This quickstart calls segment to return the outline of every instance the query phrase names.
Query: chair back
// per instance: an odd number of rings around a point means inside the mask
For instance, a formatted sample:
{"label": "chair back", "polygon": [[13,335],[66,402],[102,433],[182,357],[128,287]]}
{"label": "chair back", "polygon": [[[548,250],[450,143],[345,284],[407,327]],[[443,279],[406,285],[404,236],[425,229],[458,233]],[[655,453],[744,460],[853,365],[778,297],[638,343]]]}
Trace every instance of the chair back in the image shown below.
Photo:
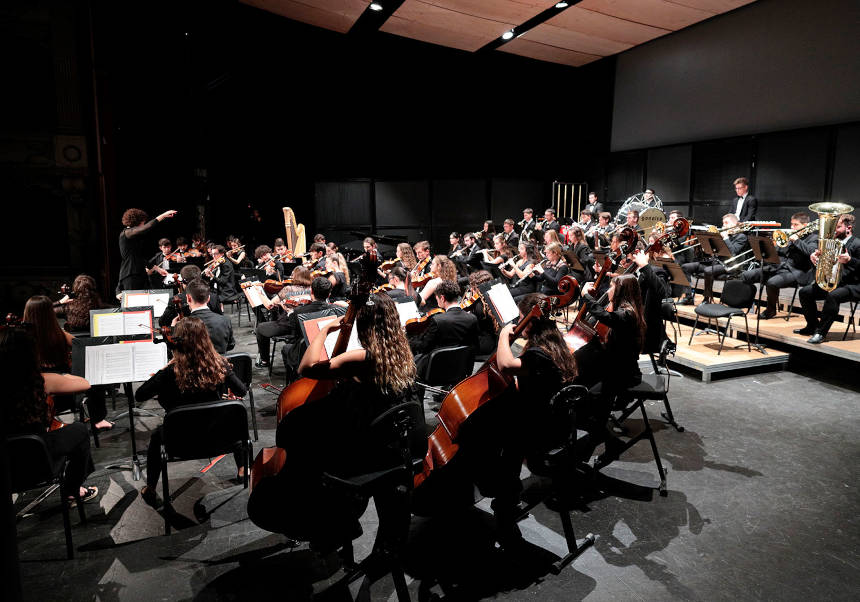
{"label": "chair back", "polygon": [[226,354],[225,356],[231,364],[236,375],[249,389],[252,383],[253,373],[252,367],[253,361],[250,354],[243,352]]}
{"label": "chair back", "polygon": [[460,382],[472,373],[474,366],[474,350],[469,346],[441,347],[430,352],[425,375],[423,381],[430,385],[453,385]]}
{"label": "chair back", "polygon": [[667,301],[663,300],[661,307],[661,315],[664,320],[674,321],[677,311],[674,301]]}
{"label": "chair back", "polygon": [[727,280],[724,284],[723,290],[720,298],[722,303],[730,307],[741,309],[745,309],[750,307],[755,297],[755,288],[752,284],[746,283],[740,280]]}
{"label": "chair back", "polygon": [[568,385],[556,393],[549,402],[551,423],[554,425],[553,432],[549,433],[544,448],[549,449],[576,440],[576,416],[577,406],[586,402],[590,394],[587,387],[580,385]]}
{"label": "chair back", "polygon": [[419,402],[410,401],[395,405],[384,412],[374,419],[369,426],[370,439],[379,447],[380,451],[390,452],[390,457],[399,457],[403,463],[412,472],[414,466],[413,459],[423,459],[427,449],[427,440],[425,428],[425,420],[423,407]]}
{"label": "chair back", "polygon": [[249,440],[247,412],[244,404],[237,400],[227,400],[184,405],[171,409],[165,416],[162,428],[163,442],[169,460],[209,458],[233,451],[235,445]]}
{"label": "chair back", "polygon": [[57,477],[62,465],[62,460],[58,462],[53,461],[43,438],[34,434],[24,434],[7,437],[7,449],[9,457],[9,466],[12,492],[18,492],[36,488],[51,482]]}

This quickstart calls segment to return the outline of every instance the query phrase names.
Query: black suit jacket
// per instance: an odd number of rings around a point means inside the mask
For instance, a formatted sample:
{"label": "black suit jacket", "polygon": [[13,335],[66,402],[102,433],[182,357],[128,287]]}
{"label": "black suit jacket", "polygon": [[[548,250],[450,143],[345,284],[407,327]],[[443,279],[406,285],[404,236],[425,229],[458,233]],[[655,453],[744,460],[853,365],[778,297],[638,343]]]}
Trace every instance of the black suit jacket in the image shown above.
{"label": "black suit jacket", "polygon": [[479,330],[477,317],[457,306],[449,308],[445,313],[437,314],[430,318],[430,323],[422,334],[412,338],[410,344],[414,355],[426,353],[438,348],[452,346],[467,345],[472,347],[477,353]]}
{"label": "black suit jacket", "polygon": [[279,324],[283,325],[285,329],[284,336],[288,337],[293,341],[298,340],[301,336],[298,323],[298,316],[305,313],[310,313],[324,310],[332,306],[326,301],[315,300],[311,302],[297,307],[288,315],[285,313],[280,316],[278,320]]}
{"label": "black suit jacket", "polygon": [[230,319],[225,316],[214,313],[208,307],[192,312],[191,316],[198,318],[203,321],[206,327],[215,348],[219,354],[224,354],[235,347],[235,341],[231,324]]}
{"label": "black suit jacket", "polygon": [[851,258],[847,264],[843,265],[841,280],[839,285],[851,286],[855,300],[860,296],[860,239],[852,235],[843,249],[849,254]]}
{"label": "black suit jacket", "polygon": [[[755,220],[757,213],[757,199],[752,194],[748,194],[741,209],[741,215],[737,216],[740,222]],[[736,197],[734,201],[734,205],[731,210],[734,211],[739,197]]]}
{"label": "black suit jacket", "polygon": [[502,233],[502,237],[504,235],[506,244],[516,249],[519,243],[519,237],[514,230],[509,233]]}
{"label": "black suit jacket", "polygon": [[[174,303],[170,302],[163,313],[159,318],[159,326],[169,326],[174,318],[178,315],[178,311]],[[223,314],[220,305],[220,300],[216,292],[210,292],[210,299],[207,307],[213,312],[217,314]],[[182,309],[182,314],[187,315],[190,310],[185,300],[185,296],[183,294]]]}
{"label": "black suit jacket", "polygon": [[783,260],[778,267],[776,271],[782,272],[787,271],[791,273],[799,285],[804,286],[812,281],[814,277],[813,265],[810,259],[810,254],[818,248],[818,237],[817,233],[813,232],[802,239],[792,242],[786,247],[778,249],[778,253]]}

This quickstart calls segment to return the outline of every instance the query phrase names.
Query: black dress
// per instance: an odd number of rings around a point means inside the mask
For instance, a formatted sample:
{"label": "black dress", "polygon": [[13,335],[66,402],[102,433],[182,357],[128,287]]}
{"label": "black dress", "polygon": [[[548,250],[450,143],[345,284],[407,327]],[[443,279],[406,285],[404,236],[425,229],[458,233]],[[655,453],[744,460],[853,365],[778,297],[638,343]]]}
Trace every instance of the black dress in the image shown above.
{"label": "black dress", "polygon": [[149,279],[146,273],[146,252],[148,237],[144,235],[155,227],[158,222],[155,218],[144,224],[127,228],[119,234],[119,244],[121,260],[118,285],[116,289],[118,293],[124,290],[141,290],[149,288]]}

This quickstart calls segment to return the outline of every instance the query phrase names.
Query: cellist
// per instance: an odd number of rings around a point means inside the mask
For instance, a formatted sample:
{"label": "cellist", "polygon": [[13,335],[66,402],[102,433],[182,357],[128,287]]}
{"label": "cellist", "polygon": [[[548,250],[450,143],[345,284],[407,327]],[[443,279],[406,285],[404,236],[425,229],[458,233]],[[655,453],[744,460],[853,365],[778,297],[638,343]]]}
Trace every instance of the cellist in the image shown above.
{"label": "cellist", "polygon": [[376,462],[373,442],[367,440],[367,429],[372,420],[387,409],[414,396],[415,364],[393,301],[385,295],[370,295],[368,303],[359,303],[355,324],[362,349],[351,350],[322,362],[320,358],[326,336],[340,329],[341,318],[326,323],[310,344],[299,365],[301,376],[321,380],[338,380],[339,384],[326,397],[299,406],[288,413],[277,427],[276,444],[286,450],[286,463],[277,476],[258,482],[249,500],[248,513],[261,528],[309,543],[317,553],[324,556],[361,533],[359,521],[368,501],[347,497],[323,486],[322,472],[331,472],[343,476],[361,474]]}

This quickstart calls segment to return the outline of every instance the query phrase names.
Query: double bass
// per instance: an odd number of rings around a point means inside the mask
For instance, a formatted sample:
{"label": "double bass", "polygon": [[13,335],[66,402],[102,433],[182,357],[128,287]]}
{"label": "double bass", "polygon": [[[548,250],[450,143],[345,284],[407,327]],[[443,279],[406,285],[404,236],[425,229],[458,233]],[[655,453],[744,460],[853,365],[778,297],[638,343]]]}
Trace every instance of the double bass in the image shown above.
{"label": "double bass", "polygon": [[[357,279],[353,286],[348,309],[342,320],[338,338],[331,355],[333,357],[344,353],[347,349],[352,328],[360,305],[367,301],[375,279],[377,260],[376,251],[372,250],[362,259],[363,277]],[[308,378],[300,378],[288,386],[280,393],[277,403],[276,418],[278,423],[293,410],[307,403],[312,403],[323,398],[333,390],[336,384],[335,380],[319,380]],[[276,476],[286,464],[287,459],[286,450],[278,447],[269,447],[261,450],[253,463],[250,480],[251,496],[254,496],[254,489],[262,480]],[[258,523],[256,517],[249,513],[252,522]]]}
{"label": "double bass", "polygon": [[[513,383],[513,377],[504,374],[498,366],[495,352],[476,373],[468,377],[453,387],[443,400],[437,415],[439,424],[428,438],[428,449],[423,461],[422,470],[414,478],[414,497],[416,513],[424,512],[423,496],[433,500],[433,481],[444,478],[443,473],[459,451],[458,437],[460,430],[480,407],[503,394]],[[556,311],[572,302],[579,288],[577,281],[570,276],[564,276],[559,282],[558,287],[561,294],[556,296],[548,296],[535,305],[519,322],[513,333],[514,337],[519,336],[536,317],[553,315]]]}

